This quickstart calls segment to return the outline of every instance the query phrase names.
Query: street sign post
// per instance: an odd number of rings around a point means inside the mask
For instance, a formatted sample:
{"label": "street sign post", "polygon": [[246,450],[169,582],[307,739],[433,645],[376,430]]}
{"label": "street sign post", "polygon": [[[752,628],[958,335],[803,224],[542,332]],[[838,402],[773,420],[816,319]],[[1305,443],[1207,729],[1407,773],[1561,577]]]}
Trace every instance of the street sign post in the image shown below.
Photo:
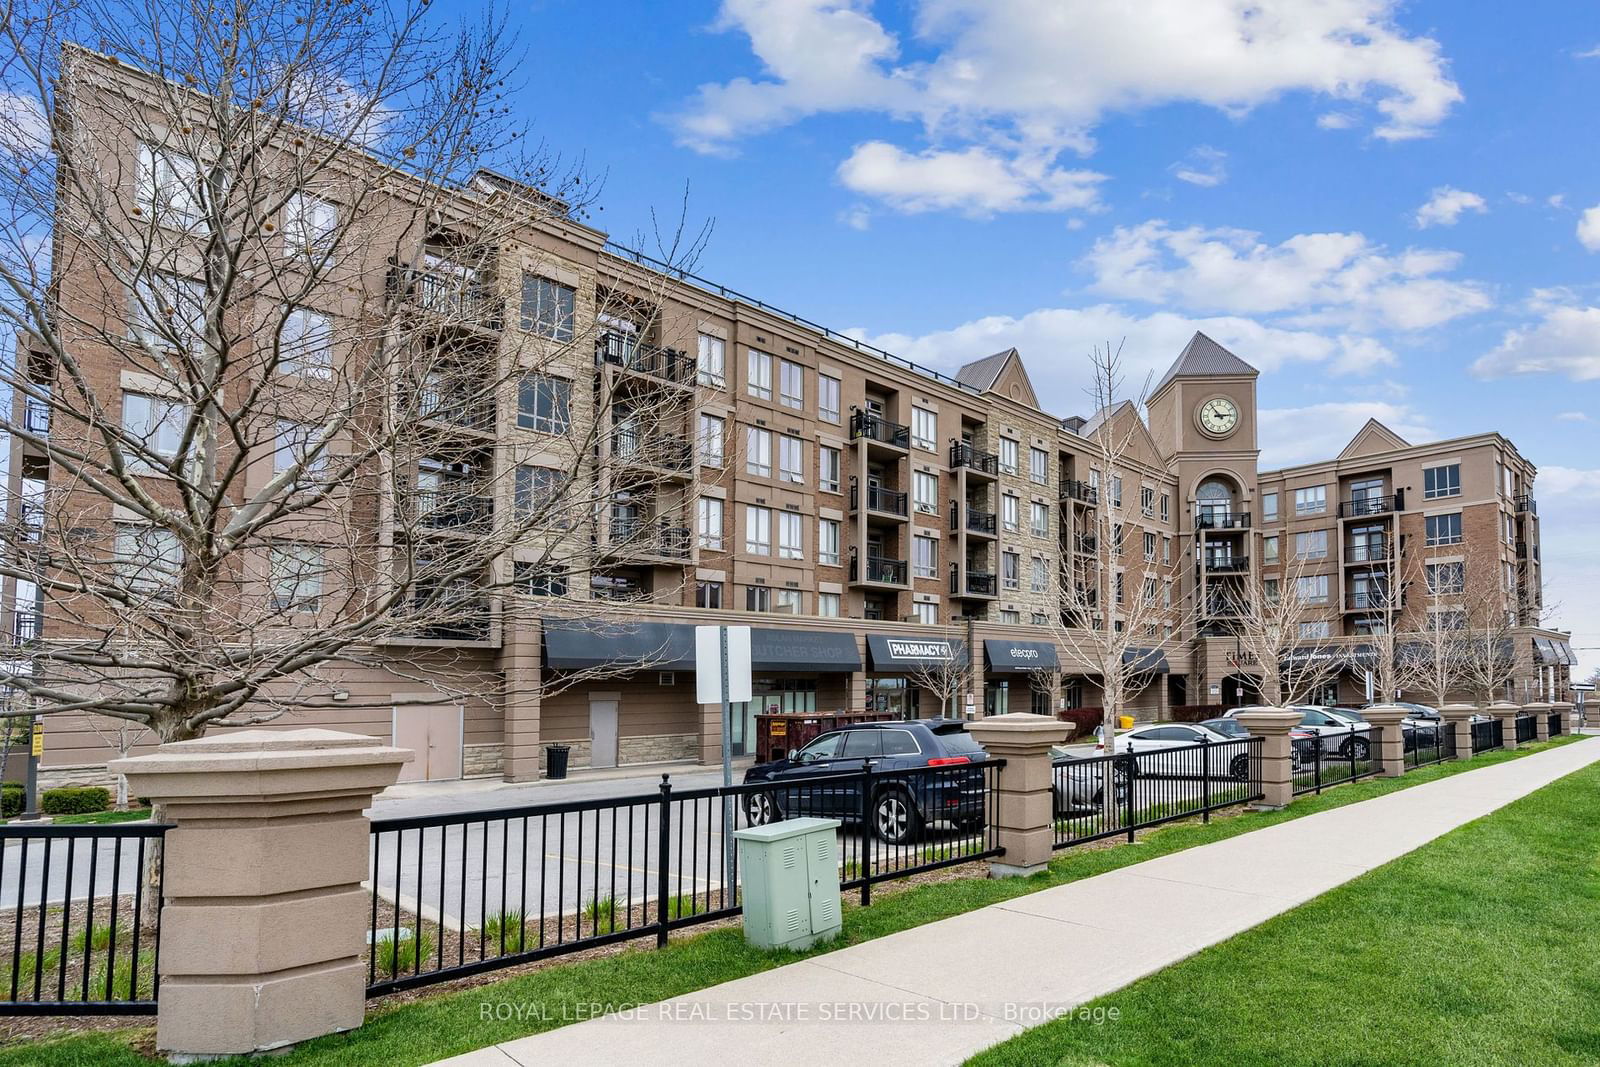
{"label": "street sign post", "polygon": [[[731,703],[750,701],[753,697],[751,657],[751,627],[700,625],[695,628],[697,701],[701,704],[721,704],[721,751],[724,787],[732,785],[731,751]],[[735,842],[733,837],[734,819],[732,798],[725,795],[723,805],[724,829],[724,874],[730,894],[736,889],[732,884]]]}

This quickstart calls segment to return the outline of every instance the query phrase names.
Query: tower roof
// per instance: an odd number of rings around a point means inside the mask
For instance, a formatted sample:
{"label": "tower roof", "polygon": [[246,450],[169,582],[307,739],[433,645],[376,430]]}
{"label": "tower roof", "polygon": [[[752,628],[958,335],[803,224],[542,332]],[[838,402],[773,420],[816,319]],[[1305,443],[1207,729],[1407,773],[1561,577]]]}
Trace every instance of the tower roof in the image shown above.
{"label": "tower roof", "polygon": [[1257,370],[1203,333],[1198,330],[1152,392],[1152,397],[1177,377],[1257,375]]}

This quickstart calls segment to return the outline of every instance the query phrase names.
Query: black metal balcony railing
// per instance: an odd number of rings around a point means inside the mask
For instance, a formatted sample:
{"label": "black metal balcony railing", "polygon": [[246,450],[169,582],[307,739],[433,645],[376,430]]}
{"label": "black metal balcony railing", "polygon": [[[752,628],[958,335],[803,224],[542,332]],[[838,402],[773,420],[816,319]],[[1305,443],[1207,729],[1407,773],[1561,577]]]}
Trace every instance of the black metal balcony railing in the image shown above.
{"label": "black metal balcony railing", "polygon": [[391,272],[391,284],[398,287],[400,294],[407,304],[444,319],[480,329],[497,330],[504,328],[504,304],[487,285],[480,281],[476,272],[463,270],[457,271],[396,267]]}
{"label": "black metal balcony railing", "polygon": [[693,385],[697,377],[696,362],[687,353],[643,342],[626,332],[608,331],[599,335],[596,341],[596,363],[614,365],[639,374],[680,385]]}
{"label": "black metal balcony railing", "polygon": [[435,389],[423,386],[420,393],[419,414],[422,419],[480,431],[493,432],[495,425],[495,411],[492,401],[486,403],[481,393]]}
{"label": "black metal balcony railing", "polygon": [[1218,555],[1206,556],[1205,563],[1205,569],[1211,573],[1243,573],[1248,571],[1249,560],[1247,556],[1232,555],[1226,556]]}
{"label": "black metal balcony railing", "polygon": [[906,585],[907,561],[869,555],[865,561],[864,578],[857,559],[852,559],[850,568],[851,580],[881,584]]}
{"label": "black metal balcony railing", "polygon": [[1525,541],[1518,541],[1515,545],[1516,557],[1520,560],[1527,560],[1531,558],[1534,561],[1540,561],[1540,550],[1538,544],[1531,544]]}
{"label": "black metal balcony railing", "polygon": [[997,577],[994,573],[967,571],[963,584],[958,567],[951,565],[950,591],[952,595],[997,596]]}
{"label": "black metal balcony railing", "polygon": [[851,440],[865,439],[904,449],[909,449],[910,428],[864,411],[859,411],[852,414],[849,426]]}
{"label": "black metal balcony railing", "polygon": [[694,451],[690,442],[681,436],[662,433],[641,434],[619,431],[614,437],[614,453],[622,462],[664,470],[679,472],[690,470],[694,462]]}
{"label": "black metal balcony railing", "polygon": [[1251,525],[1251,513],[1238,511],[1203,510],[1196,513],[1195,523],[1196,529],[1228,530],[1237,529],[1249,529]]}
{"label": "black metal balcony railing", "polygon": [[953,442],[950,449],[950,464],[952,468],[965,468],[990,475],[998,475],[999,459],[996,454],[982,451],[965,442]]}
{"label": "black metal balcony railing", "polygon": [[1353,591],[1346,595],[1346,609],[1353,610],[1380,611],[1389,609],[1400,610],[1403,606],[1403,601],[1392,603],[1389,591],[1383,587],[1377,589]]}
{"label": "black metal balcony railing", "polygon": [[27,432],[42,435],[48,435],[51,421],[51,411],[48,403],[33,397],[26,397],[24,407],[24,427]]}
{"label": "black metal balcony railing", "polygon": [[608,539],[613,548],[622,550],[628,554],[655,556],[673,559],[689,559],[693,535],[689,528],[676,525],[669,520],[649,519],[626,519],[612,518]]}
{"label": "black metal balcony railing", "polygon": [[41,632],[41,622],[40,613],[33,611],[14,611],[12,625],[12,638],[14,644],[25,644],[38,639]]}
{"label": "black metal balcony railing", "polygon": [[1520,495],[1514,498],[1515,511],[1520,514],[1524,513],[1537,515],[1537,504],[1535,499],[1530,495]]}
{"label": "black metal balcony railing", "polygon": [[[415,638],[425,640],[458,641],[487,641],[491,635],[491,612],[488,602],[480,598],[473,598],[453,605],[443,613],[452,617],[437,621],[419,623],[414,633]],[[440,613],[436,608],[431,614]]]}
{"label": "black metal balcony railing", "polygon": [[1080,534],[1074,538],[1074,547],[1076,552],[1082,554],[1091,554],[1097,551],[1098,542],[1096,536]]}
{"label": "black metal balcony railing", "polygon": [[44,505],[36,501],[20,501],[16,503],[17,540],[22,543],[38,543],[41,539],[44,522]]}
{"label": "black metal balcony railing", "polygon": [[1098,500],[1097,489],[1089,483],[1065,478],[1060,484],[1060,499],[1067,499],[1076,500],[1091,505],[1097,504]]}
{"label": "black metal balcony railing", "polygon": [[[994,535],[997,529],[995,513],[968,507],[965,510],[965,527],[968,531],[981,534]],[[952,509],[952,528],[957,528],[959,506]]]}
{"label": "black metal balcony railing", "polygon": [[[885,513],[903,517],[907,515],[907,494],[882,487],[869,485],[866,490],[866,506],[868,511]],[[852,485],[851,490],[851,510],[859,509],[859,486]]]}
{"label": "black metal balcony railing", "polygon": [[1375,562],[1384,561],[1389,558],[1389,544],[1386,538],[1348,543],[1346,547],[1345,558],[1347,563],[1362,562]]}
{"label": "black metal balcony railing", "polygon": [[1338,509],[1339,517],[1343,518],[1384,515],[1404,509],[1403,492],[1397,492],[1391,495],[1368,495],[1341,502]]}
{"label": "black metal balcony railing", "polygon": [[418,490],[412,496],[412,508],[417,523],[426,528],[438,530],[481,530],[493,525],[493,497],[458,489],[444,490]]}

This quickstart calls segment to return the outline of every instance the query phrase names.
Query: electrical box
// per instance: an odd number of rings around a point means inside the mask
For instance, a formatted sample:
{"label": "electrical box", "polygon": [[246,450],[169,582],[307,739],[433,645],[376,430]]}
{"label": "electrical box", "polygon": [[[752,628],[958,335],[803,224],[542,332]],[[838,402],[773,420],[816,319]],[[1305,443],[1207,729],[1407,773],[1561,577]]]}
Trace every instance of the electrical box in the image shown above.
{"label": "electrical box", "polygon": [[837,819],[797,818],[736,831],[743,892],[745,940],[758,948],[799,950],[837,936],[842,925]]}

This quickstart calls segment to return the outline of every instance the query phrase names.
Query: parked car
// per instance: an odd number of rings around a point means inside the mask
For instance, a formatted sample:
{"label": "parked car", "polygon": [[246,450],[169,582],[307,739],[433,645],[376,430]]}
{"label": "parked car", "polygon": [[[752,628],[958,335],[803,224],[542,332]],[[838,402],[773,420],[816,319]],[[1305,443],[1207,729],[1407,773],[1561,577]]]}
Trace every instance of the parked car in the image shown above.
{"label": "parked car", "polygon": [[[1311,761],[1313,757],[1313,747],[1316,743],[1316,735],[1308,731],[1296,729],[1290,732],[1292,769],[1299,770],[1302,765]],[[1225,717],[1219,717],[1201,721],[1199,725],[1206,727],[1230,739],[1236,740],[1250,737],[1248,730],[1236,719]]]}
{"label": "parked car", "polygon": [[[1234,739],[1199,723],[1145,723],[1114,736],[1113,755],[1133,754],[1136,758],[1131,769],[1134,776],[1147,775],[1202,776],[1208,768],[1212,777],[1230,776],[1238,780],[1246,780],[1249,775],[1249,754],[1242,745],[1228,743]],[[1201,744],[1227,745],[1221,758],[1202,751]],[[1136,757],[1157,753],[1161,755],[1140,759]],[[1096,747],[1103,751],[1103,743]]]}
{"label": "parked car", "polygon": [[[1060,746],[1052,747],[1052,787],[1054,816],[1058,818],[1071,812],[1098,808],[1102,803],[1104,795],[1103,763],[1083,757]],[[1126,761],[1113,761],[1113,795],[1118,804],[1126,799],[1128,778]]]}
{"label": "parked car", "polygon": [[[867,811],[873,833],[886,843],[899,844],[916,839],[931,822],[949,822],[964,830],[983,825],[986,778],[979,765],[989,758],[960,720],[928,719],[853,723],[824,734],[782,758],[752,766],[743,777],[746,785],[769,783],[773,789],[749,792],[744,807],[749,824],[761,825],[791,816],[825,816],[858,823],[862,818],[861,774],[870,765],[875,774]],[[974,764],[968,773],[894,775],[930,767],[956,767]]]}
{"label": "parked car", "polygon": [[1333,753],[1342,758],[1350,758],[1353,750],[1355,760],[1365,760],[1370,753],[1370,741],[1368,737],[1351,735],[1352,725],[1359,729],[1369,725],[1356,714],[1346,709],[1337,709],[1311,705],[1292,705],[1286,709],[1251,706],[1229,709],[1224,716],[1232,719],[1242,712],[1253,711],[1290,710],[1302,713],[1299,728],[1316,736],[1311,752]]}
{"label": "parked car", "polygon": [[1438,744],[1445,726],[1442,716],[1436,709],[1423,705],[1405,702],[1395,702],[1395,706],[1408,710],[1408,716],[1401,721],[1405,750],[1412,751],[1419,745],[1432,747]]}

